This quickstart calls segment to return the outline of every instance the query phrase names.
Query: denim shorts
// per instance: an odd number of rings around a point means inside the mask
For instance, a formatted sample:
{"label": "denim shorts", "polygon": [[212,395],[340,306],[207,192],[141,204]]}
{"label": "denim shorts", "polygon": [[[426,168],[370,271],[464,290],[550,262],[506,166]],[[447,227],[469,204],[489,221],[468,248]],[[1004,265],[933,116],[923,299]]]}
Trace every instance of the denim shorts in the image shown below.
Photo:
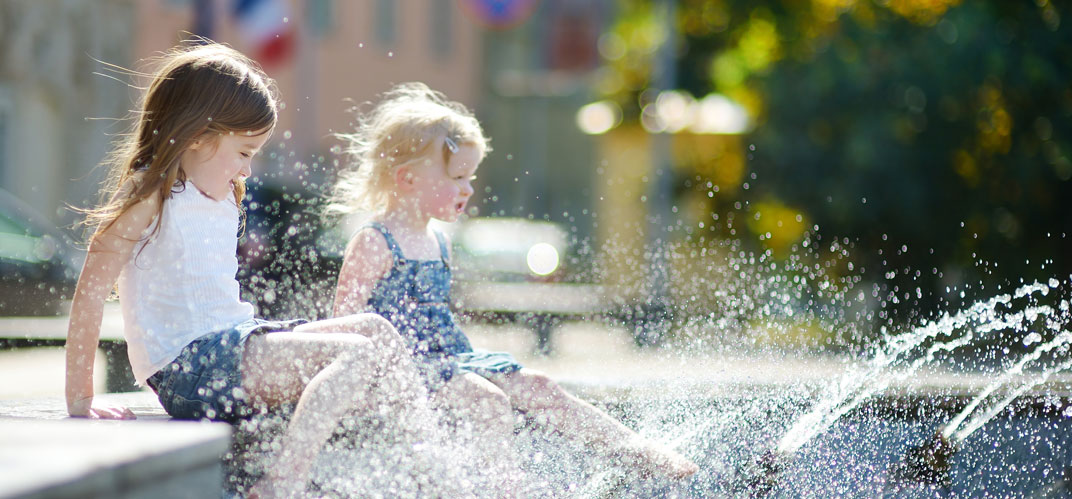
{"label": "denim shorts", "polygon": [[252,319],[227,330],[207,334],[187,345],[173,361],[147,379],[147,383],[157,394],[160,402],[169,415],[177,419],[208,419],[234,423],[238,420],[252,415],[254,410],[242,388],[241,366],[244,340],[250,335],[289,330],[308,321],[303,320],[273,321]]}

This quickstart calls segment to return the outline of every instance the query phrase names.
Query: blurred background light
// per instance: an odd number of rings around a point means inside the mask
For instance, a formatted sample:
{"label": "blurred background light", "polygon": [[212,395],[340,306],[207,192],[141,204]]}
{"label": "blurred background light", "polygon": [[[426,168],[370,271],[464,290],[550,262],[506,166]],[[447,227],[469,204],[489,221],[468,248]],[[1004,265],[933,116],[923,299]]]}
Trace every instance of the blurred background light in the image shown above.
{"label": "blurred background light", "polygon": [[529,268],[535,275],[545,276],[551,274],[557,269],[559,262],[559,255],[557,249],[549,243],[542,242],[534,245],[530,248],[527,254],[526,259]]}
{"label": "blurred background light", "polygon": [[751,125],[748,113],[741,105],[722,95],[712,92],[699,101],[695,118],[689,129],[696,133],[723,134],[741,134],[749,131]]}
{"label": "blurred background light", "polygon": [[665,127],[665,131],[672,133],[679,132],[690,125],[695,114],[695,101],[689,93],[683,91],[669,90],[660,93],[656,99],[655,110],[660,121]]}
{"label": "blurred background light", "polygon": [[594,135],[602,134],[612,129],[621,123],[622,115],[621,108],[615,103],[611,101],[598,101],[581,107],[576,114],[576,122],[581,131],[587,134]]}

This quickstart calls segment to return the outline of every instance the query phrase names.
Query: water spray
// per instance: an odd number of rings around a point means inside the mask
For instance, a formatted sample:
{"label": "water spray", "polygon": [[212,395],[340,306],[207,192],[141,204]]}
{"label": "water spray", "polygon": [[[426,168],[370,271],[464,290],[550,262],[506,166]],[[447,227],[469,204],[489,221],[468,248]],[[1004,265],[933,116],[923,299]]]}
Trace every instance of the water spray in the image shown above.
{"label": "water spray", "polygon": [[[756,497],[766,496],[776,485],[783,470],[799,448],[829,427],[842,416],[875,394],[884,390],[892,381],[904,378],[935,359],[937,354],[961,349],[972,344],[976,337],[988,335],[997,330],[1019,328],[1040,318],[1050,319],[1051,327],[1064,321],[1054,321],[1055,310],[1045,305],[1028,307],[1019,313],[1000,314],[998,308],[1020,298],[1032,299],[1037,294],[1045,295],[1058,284],[1053,279],[1048,285],[1038,282],[1021,287],[1010,294],[1000,295],[955,314],[924,325],[908,333],[891,338],[884,348],[879,349],[870,363],[847,374],[837,383],[828,386],[828,393],[790,428],[774,448],[761,454],[741,469],[740,478],[733,488],[735,492]],[[1028,382],[1019,384],[1005,397],[990,406],[961,429],[962,423],[1000,387],[1010,385],[1011,378],[1022,373],[1024,365],[1038,359],[1043,353],[1067,347],[1072,341],[1072,334],[1062,331],[1053,341],[1043,344],[1011,368],[976,397],[964,411],[923,443],[908,450],[903,460],[890,467],[890,475],[895,482],[928,484],[947,488],[951,485],[950,461],[965,438],[1022,393],[1040,383],[1054,373],[1072,368],[1072,361],[1045,371]],[[961,336],[938,341],[912,360],[907,355],[928,341],[952,335],[959,330],[965,330]]]}
{"label": "water spray", "polygon": [[[1024,321],[1024,314],[1002,314],[997,311],[1000,306],[1006,306],[1016,299],[1047,293],[1050,287],[1038,282],[1018,288],[1012,295],[1004,294],[976,304],[951,316],[947,315],[936,321],[927,323],[911,331],[889,339],[886,345],[878,350],[868,363],[845,374],[839,381],[828,386],[827,392],[811,411],[799,418],[781,439],[777,447],[777,453],[790,456],[810,440],[830,427],[841,417],[878,393],[882,392],[894,381],[906,379],[924,365],[932,363],[940,353],[950,352],[970,346],[977,336],[986,335],[995,330],[1012,327]],[[931,344],[920,356],[910,356],[928,341],[950,336],[961,330],[965,330],[961,336]]]}
{"label": "water spray", "polygon": [[767,450],[745,465],[739,474],[740,478],[732,488],[736,495],[747,495],[754,498],[765,497],[772,491],[777,484],[779,477],[791,459],[791,455],[782,453],[775,450]]}
{"label": "water spray", "polygon": [[943,431],[938,431],[927,441],[920,445],[909,448],[903,460],[891,466],[890,475],[894,481],[902,484],[919,483],[939,486],[947,490],[951,485],[950,468],[950,462],[958,447],[945,435]]}
{"label": "water spray", "polygon": [[[1007,407],[1017,398],[1032,388],[1044,382],[1052,375],[1072,368],[1072,361],[1067,361],[1046,369],[1017,384],[1013,382],[1023,374],[1026,365],[1037,360],[1045,353],[1067,347],[1072,340],[1072,333],[1063,330],[1055,339],[1040,346],[1007,370],[1003,375],[986,387],[955,417],[940,429],[930,440],[908,450],[903,460],[890,468],[890,476],[896,481],[902,483],[919,483],[937,485],[948,488],[951,482],[949,475],[950,460],[966,438]],[[991,397],[1001,389],[1009,389],[1002,397]],[[998,399],[985,405],[992,398]]]}

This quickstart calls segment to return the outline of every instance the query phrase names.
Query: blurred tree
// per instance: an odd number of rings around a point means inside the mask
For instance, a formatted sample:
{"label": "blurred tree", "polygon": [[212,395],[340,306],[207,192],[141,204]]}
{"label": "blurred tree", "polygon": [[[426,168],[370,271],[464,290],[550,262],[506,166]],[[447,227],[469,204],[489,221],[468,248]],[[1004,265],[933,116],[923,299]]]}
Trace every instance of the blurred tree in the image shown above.
{"label": "blurred tree", "polygon": [[[734,201],[752,216],[768,209],[783,218],[795,210],[817,226],[827,241],[847,238],[853,248],[850,270],[876,285],[875,297],[890,314],[933,309],[936,302],[958,303],[960,290],[1002,286],[1072,273],[1072,261],[1064,257],[1072,248],[1072,220],[1067,213],[1072,187],[1072,85],[1072,28],[1062,21],[1062,10],[1045,0],[1030,2],[914,0],[709,1],[681,0],[679,11],[680,38],[676,40],[679,87],[697,96],[717,91],[743,104],[757,124],[745,143],[750,144],[750,188],[710,198],[712,212],[733,210]],[[652,96],[646,94],[654,45],[665,43],[648,0],[622,0],[616,24],[599,42],[605,65],[596,89],[622,106],[626,119],[635,119]],[[763,233],[757,233],[743,243],[760,247]],[[703,178],[684,176],[680,184],[702,184]],[[752,231],[767,230],[765,224],[751,224]]]}

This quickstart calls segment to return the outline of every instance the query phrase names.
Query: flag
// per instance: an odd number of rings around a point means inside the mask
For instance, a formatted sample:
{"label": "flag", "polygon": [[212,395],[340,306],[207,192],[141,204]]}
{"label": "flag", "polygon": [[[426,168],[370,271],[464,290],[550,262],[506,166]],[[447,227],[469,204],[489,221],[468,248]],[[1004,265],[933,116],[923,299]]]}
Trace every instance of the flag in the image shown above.
{"label": "flag", "polygon": [[289,19],[289,6],[287,0],[234,0],[233,19],[241,35],[244,38],[248,53],[263,66],[268,67],[281,63],[288,59],[295,45],[295,34]]}
{"label": "flag", "polygon": [[460,0],[463,11],[483,26],[498,29],[509,29],[522,23],[530,17],[540,0]]}

